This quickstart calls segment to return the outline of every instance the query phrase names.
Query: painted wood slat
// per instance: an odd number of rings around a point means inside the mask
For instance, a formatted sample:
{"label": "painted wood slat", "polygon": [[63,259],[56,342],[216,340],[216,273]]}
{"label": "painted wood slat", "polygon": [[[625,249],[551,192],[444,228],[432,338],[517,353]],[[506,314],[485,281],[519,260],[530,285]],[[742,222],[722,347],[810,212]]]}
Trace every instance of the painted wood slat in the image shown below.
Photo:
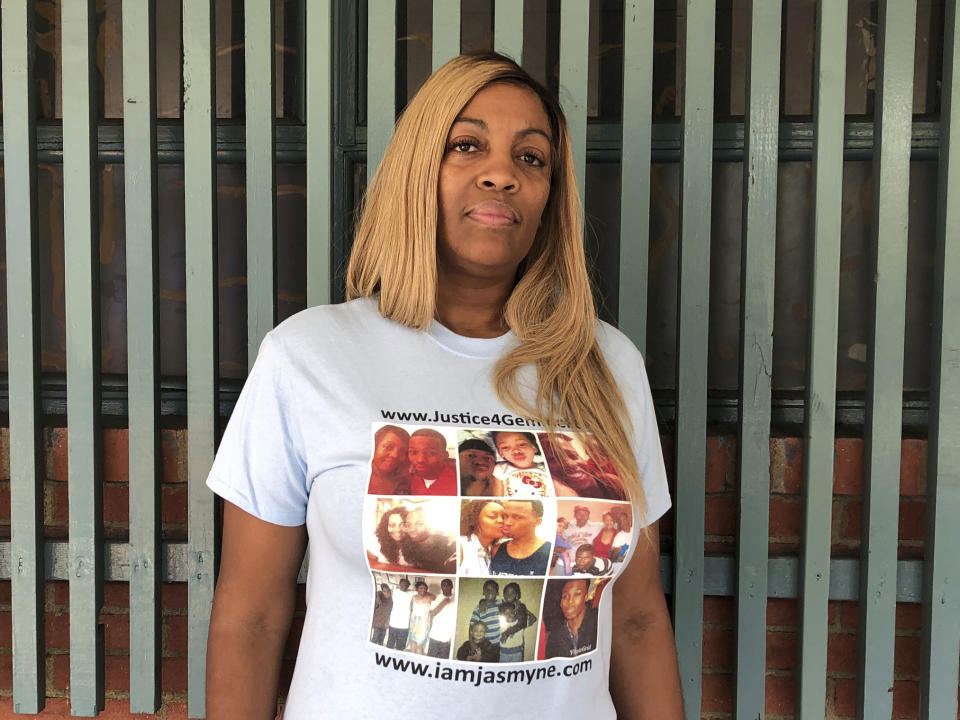
{"label": "painted wood slat", "polygon": [[738,449],[737,616],[737,654],[735,713],[738,718],[764,717],[766,662],[766,623],[757,620],[766,618],[770,483],[770,439],[772,376],[775,254],[776,246],[780,67],[781,4],[764,0],[751,0],[748,37],[746,118],[741,265],[741,348]]}
{"label": "painted wood slat", "polygon": [[627,334],[641,352],[645,352],[647,307],[650,195],[650,171],[652,136],[653,26],[653,0],[627,0],[624,16],[624,49],[621,178],[618,324],[620,330]]}
{"label": "painted wood slat", "polygon": [[158,239],[157,235],[155,36],[154,31],[155,1],[127,5],[123,11],[124,193],[127,270],[129,469],[130,607],[130,705],[132,713],[154,713],[160,705],[160,547],[159,520],[160,455],[159,436],[160,400],[159,388]]}
{"label": "painted wood slat", "polygon": [[396,47],[396,0],[368,0],[367,55],[367,134],[366,172],[367,184],[371,182],[393,132],[396,118],[395,97]]}
{"label": "painted wood slat", "polygon": [[960,350],[960,286],[953,280],[960,271],[960,210],[956,198],[960,188],[960,139],[953,138],[953,132],[960,132],[960,84],[956,75],[960,68],[960,15],[954,0],[945,9],[944,63],[941,102],[941,135],[935,279],[931,384],[931,396],[927,490],[927,527],[924,546],[922,673],[920,688],[920,719],[927,720],[958,717],[957,685],[960,674],[960,587],[960,524],[956,521],[960,513]]}
{"label": "painted wood slat", "polygon": [[559,63],[559,99],[567,121],[581,207],[583,216],[585,180],[587,119],[590,2],[561,2],[560,15]]}
{"label": "painted wood slat", "polygon": [[215,509],[214,497],[204,484],[216,450],[217,404],[217,348],[218,344],[216,174],[214,55],[214,0],[198,1],[183,5],[184,144],[187,330],[187,424],[189,432],[188,475],[188,715],[192,718],[205,717],[205,663],[207,636],[214,587]]}
{"label": "painted wood slat", "polygon": [[506,55],[522,65],[524,10],[524,4],[522,0],[495,0],[494,9],[494,47],[496,52]]}
{"label": "painted wood slat", "polygon": [[804,524],[801,571],[799,660],[798,666],[797,716],[803,720],[822,717],[826,694],[826,676],[830,574],[831,534],[835,423],[842,196],[847,7],[840,3],[817,3],[817,37],[814,158],[813,165],[813,242],[805,425]]}
{"label": "painted wood slat", "polygon": [[93,0],[75,0],[63,3],[61,8],[64,210],[64,246],[67,367],[68,488],[70,555],[70,698],[72,715],[94,716],[104,707],[103,631],[98,622],[102,600],[102,514],[100,388],[98,181],[96,120],[93,91],[94,49],[96,14]]}
{"label": "painted wood slat", "polygon": [[434,2],[432,12],[432,67],[434,71],[450,59],[460,54],[460,39],[461,13],[460,0],[447,0],[443,2]]}
{"label": "painted wood slat", "polygon": [[333,109],[333,66],[332,62],[333,48],[333,2],[312,2],[306,9],[306,22],[307,72],[306,78],[307,134],[306,162],[307,184],[307,301],[309,306],[332,302],[331,269],[332,241],[332,212],[333,160],[332,151],[334,144],[332,117]]}
{"label": "painted wood slat", "polygon": [[39,295],[39,247],[38,243],[35,96],[33,79],[35,26],[34,3],[30,0],[5,0],[2,5],[2,66],[4,169],[7,297],[15,300],[7,303],[10,452],[11,552],[11,589],[14,711],[18,713],[38,713],[45,705],[43,486],[40,394]]}
{"label": "painted wood slat", "polygon": [[712,179],[715,15],[715,0],[685,0],[684,65],[682,100],[682,133],[678,335],[676,447],[676,526],[683,529],[675,538],[674,616],[685,620],[676,624],[675,631],[686,719],[694,720],[700,717],[701,695],[703,594],[704,584],[704,537],[707,374]]}
{"label": "painted wood slat", "polygon": [[868,352],[868,380],[864,437],[864,480],[863,527],[858,644],[858,718],[878,718],[891,716],[895,623],[895,590],[899,494],[907,251],[908,195],[903,188],[909,183],[916,3],[882,0],[878,25],[874,173],[873,216],[873,317]]}
{"label": "painted wood slat", "polygon": [[244,13],[245,37],[246,177],[246,233],[247,245],[248,369],[254,365],[263,338],[275,325],[277,316],[275,223],[276,215],[276,187],[274,158],[275,72],[273,31],[274,25],[274,2],[247,3]]}

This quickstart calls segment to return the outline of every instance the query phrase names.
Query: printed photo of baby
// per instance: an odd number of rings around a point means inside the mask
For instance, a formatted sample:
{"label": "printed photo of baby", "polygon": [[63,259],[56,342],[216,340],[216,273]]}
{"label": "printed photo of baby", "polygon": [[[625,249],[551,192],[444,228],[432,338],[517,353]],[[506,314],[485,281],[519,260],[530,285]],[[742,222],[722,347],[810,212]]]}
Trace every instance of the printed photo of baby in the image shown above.
{"label": "printed photo of baby", "polygon": [[532,498],[553,496],[552,487],[543,454],[535,433],[509,430],[485,431],[481,430],[460,430],[458,434],[461,490],[464,495],[515,498]]}

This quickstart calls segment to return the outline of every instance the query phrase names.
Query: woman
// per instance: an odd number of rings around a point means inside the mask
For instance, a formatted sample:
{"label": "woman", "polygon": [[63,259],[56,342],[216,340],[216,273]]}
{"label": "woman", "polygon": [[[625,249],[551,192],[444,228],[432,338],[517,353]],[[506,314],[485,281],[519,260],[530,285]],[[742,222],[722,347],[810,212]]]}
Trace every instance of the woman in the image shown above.
{"label": "woman", "polygon": [[[354,716],[359,696],[365,716],[378,717],[414,703],[463,718],[485,718],[491,706],[555,717],[682,717],[673,634],[659,579],[656,521],[670,505],[653,408],[642,357],[625,337],[596,318],[584,255],[578,194],[568,131],[556,99],[513,62],[499,55],[456,57],[433,74],[407,106],[370,186],[357,224],[347,275],[347,302],[299,312],[267,335],[223,438],[207,484],[225,500],[222,558],[209,631],[206,708],[209,719],[274,716],[280,663],[296,595],[296,579],[307,535],[311,546],[303,633],[283,716],[288,719]],[[456,661],[439,662],[433,681],[383,667],[369,641],[371,575],[360,545],[364,505],[377,500],[366,494],[371,428],[389,413],[431,410],[460,413],[489,430],[515,427],[519,417],[548,433],[566,425],[594,435],[627,487],[637,516],[647,526],[598,613],[602,657],[562,683],[475,685],[453,680]],[[556,660],[549,675],[562,672],[565,661]]]}
{"label": "woman", "polygon": [[401,549],[405,534],[405,523],[408,510],[402,505],[391,509],[384,513],[377,525],[376,534],[380,546],[379,561],[393,564],[406,565]]}
{"label": "woman", "polygon": [[592,542],[594,549],[594,553],[597,558],[611,559],[611,552],[613,547],[613,543],[618,533],[614,518],[611,512],[604,512],[602,516],[603,527],[595,537]]}
{"label": "woman", "polygon": [[474,500],[465,504],[461,512],[459,566],[459,573],[464,576],[485,576],[490,574],[490,562],[494,547],[503,537],[503,506],[496,501],[482,500]]}
{"label": "woman", "polygon": [[423,581],[418,581],[415,586],[416,593],[411,601],[408,639],[406,649],[417,654],[425,654],[433,617],[431,610],[432,604],[436,597],[433,593],[429,593],[427,584]]}
{"label": "woman", "polygon": [[544,434],[540,436],[545,459],[550,470],[557,496],[584,497],[612,500],[628,500],[627,495],[613,465],[604,454],[599,444],[591,439],[583,438],[590,449],[590,456],[584,456],[577,448],[569,435],[562,433]]}
{"label": "woman", "polygon": [[396,495],[410,493],[410,477],[408,457],[409,434],[401,428],[393,425],[384,425],[374,435],[374,453],[371,462],[371,472],[368,493],[380,495]]}

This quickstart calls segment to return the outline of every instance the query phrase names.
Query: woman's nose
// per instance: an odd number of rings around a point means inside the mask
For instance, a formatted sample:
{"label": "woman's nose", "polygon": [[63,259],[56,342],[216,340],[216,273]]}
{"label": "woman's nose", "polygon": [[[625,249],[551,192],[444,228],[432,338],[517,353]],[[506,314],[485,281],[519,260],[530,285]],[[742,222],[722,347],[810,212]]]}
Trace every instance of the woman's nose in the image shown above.
{"label": "woman's nose", "polygon": [[485,189],[502,191],[506,192],[515,191],[519,186],[518,178],[513,164],[513,160],[508,153],[491,153],[487,162],[478,175],[477,181],[479,186]]}

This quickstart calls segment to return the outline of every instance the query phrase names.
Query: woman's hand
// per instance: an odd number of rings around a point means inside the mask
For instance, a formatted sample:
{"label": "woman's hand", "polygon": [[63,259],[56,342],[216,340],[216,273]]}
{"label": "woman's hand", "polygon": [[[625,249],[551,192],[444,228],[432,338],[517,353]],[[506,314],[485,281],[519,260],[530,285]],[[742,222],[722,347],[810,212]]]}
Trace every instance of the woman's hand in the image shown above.
{"label": "woman's hand", "polygon": [[219,576],[214,597],[208,639],[206,671],[206,710],[208,720],[250,718],[273,719],[276,714],[278,683],[282,654],[289,630],[296,597],[296,582],[306,543],[306,526],[284,527],[263,521],[224,501],[223,546]]}
{"label": "woman's hand", "polygon": [[648,540],[641,531],[636,550],[613,587],[613,620],[610,687],[618,717],[632,720],[655,719],[662,720],[682,720],[683,712],[679,673],[673,633],[661,583],[659,569],[659,539],[657,523],[652,523]]}

